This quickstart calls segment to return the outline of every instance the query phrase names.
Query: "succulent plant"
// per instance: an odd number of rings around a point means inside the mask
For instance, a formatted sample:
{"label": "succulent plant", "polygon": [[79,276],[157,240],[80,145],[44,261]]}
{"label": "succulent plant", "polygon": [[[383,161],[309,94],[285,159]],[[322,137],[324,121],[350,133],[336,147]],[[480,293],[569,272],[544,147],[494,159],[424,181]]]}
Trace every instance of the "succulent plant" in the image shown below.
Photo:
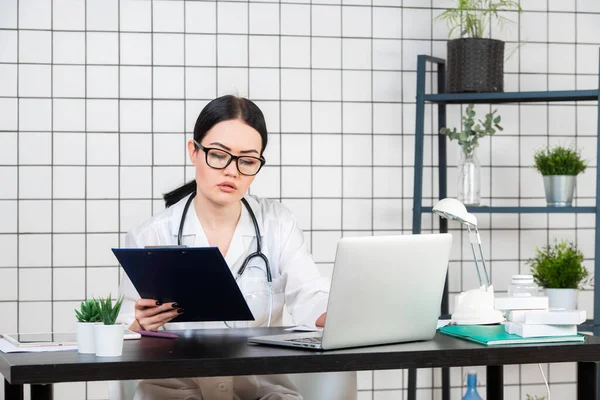
{"label": "succulent plant", "polygon": [[122,295],[113,306],[111,295],[109,293],[109,297],[104,298],[101,297],[95,300],[99,309],[100,313],[100,321],[104,323],[104,325],[114,325],[118,316],[124,298]]}
{"label": "succulent plant", "polygon": [[75,309],[76,316],[79,322],[100,322],[101,318],[100,317],[100,311],[98,305],[95,300],[91,299],[87,299],[89,300],[82,301],[80,306],[80,310]]}

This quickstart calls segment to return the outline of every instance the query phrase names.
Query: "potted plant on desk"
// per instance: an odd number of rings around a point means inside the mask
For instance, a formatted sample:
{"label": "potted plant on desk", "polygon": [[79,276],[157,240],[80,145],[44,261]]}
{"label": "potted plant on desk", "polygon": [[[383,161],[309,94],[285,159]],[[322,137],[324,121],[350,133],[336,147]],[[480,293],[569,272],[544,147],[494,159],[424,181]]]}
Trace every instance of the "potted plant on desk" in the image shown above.
{"label": "potted plant on desk", "polygon": [[576,310],[577,306],[578,288],[588,276],[588,271],[583,265],[584,256],[574,243],[563,240],[561,241],[555,240],[555,244],[542,247],[542,249],[536,248],[536,253],[535,257],[528,260],[527,263],[531,267],[531,271],[535,281],[539,286],[544,288],[549,300],[549,304],[550,308],[561,308],[569,310]]}
{"label": "potted plant on desk", "polygon": [[78,352],[85,354],[95,354],[95,348],[94,325],[100,321],[100,311],[95,300],[89,299],[81,302],[79,310],[75,309],[76,316],[78,320],[76,330]]}
{"label": "potted plant on desk", "polygon": [[95,324],[95,346],[96,356],[105,356],[112,357],[122,355],[125,326],[124,324],[115,324],[123,301],[123,297],[119,298],[113,306],[110,294],[107,298],[100,298],[96,300],[100,312],[101,324]]}
{"label": "potted plant on desk", "polygon": [[461,156],[458,167],[458,179],[457,198],[465,205],[476,206],[480,204],[481,197],[480,172],[481,166],[477,157],[476,153],[479,143],[479,139],[489,135],[493,135],[497,130],[504,130],[500,125],[501,117],[495,115],[496,111],[486,114],[485,121],[478,120],[480,124],[475,123],[475,113],[473,104],[469,104],[466,109],[465,114],[462,118],[463,130],[458,132],[456,128],[452,130],[445,127],[440,130],[440,134],[446,135],[452,140],[457,140],[462,149]]}
{"label": "potted plant on desk", "polygon": [[581,157],[577,150],[558,146],[551,148],[545,148],[537,151],[534,155],[534,166],[543,176],[546,200],[548,206],[553,207],[566,207],[572,205],[573,196],[576,183],[576,176],[586,170],[588,164]]}
{"label": "potted plant on desk", "polygon": [[472,92],[502,92],[504,88],[504,53],[505,43],[499,40],[484,38],[489,22],[496,21],[501,30],[507,23],[512,21],[500,15],[498,12],[512,10],[522,11],[518,1],[508,0],[457,0],[456,7],[447,10],[435,18],[447,21],[449,29],[449,37],[458,30],[460,38],[447,41],[446,87],[445,91],[449,93]]}

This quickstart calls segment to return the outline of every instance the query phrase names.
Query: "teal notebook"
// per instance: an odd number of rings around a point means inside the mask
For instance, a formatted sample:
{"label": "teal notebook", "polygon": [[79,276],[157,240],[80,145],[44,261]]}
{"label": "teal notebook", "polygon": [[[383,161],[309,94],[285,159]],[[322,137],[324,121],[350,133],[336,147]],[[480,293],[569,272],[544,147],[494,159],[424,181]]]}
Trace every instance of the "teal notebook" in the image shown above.
{"label": "teal notebook", "polygon": [[450,325],[439,328],[440,333],[451,336],[474,342],[487,346],[496,345],[525,344],[538,343],[565,342],[582,342],[586,339],[583,335],[565,336],[537,337],[526,338],[513,334],[507,333],[503,325]]}

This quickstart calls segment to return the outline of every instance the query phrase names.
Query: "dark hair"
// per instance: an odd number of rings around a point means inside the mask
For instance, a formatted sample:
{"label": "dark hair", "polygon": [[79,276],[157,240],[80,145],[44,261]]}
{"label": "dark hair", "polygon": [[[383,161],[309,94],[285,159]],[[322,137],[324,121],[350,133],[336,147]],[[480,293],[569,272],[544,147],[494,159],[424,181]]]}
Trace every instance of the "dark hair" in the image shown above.
{"label": "dark hair", "polygon": [[[267,131],[264,116],[262,112],[255,103],[245,98],[229,95],[225,95],[209,102],[202,110],[196,121],[194,129],[194,138],[199,144],[211,128],[220,122],[235,119],[239,119],[257,131],[260,135],[262,140],[261,155],[262,155],[267,145]],[[176,203],[188,195],[196,191],[196,181],[193,180],[170,192],[164,194],[164,198],[167,208]]]}

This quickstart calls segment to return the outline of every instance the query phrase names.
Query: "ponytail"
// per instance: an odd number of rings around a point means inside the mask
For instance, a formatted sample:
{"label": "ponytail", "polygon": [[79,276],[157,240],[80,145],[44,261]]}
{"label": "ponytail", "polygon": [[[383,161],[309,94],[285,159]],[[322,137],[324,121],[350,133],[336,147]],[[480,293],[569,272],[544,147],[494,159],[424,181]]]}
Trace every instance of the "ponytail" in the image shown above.
{"label": "ponytail", "polygon": [[172,191],[165,194],[163,197],[165,201],[166,209],[178,202],[182,199],[196,191],[196,182],[197,181],[193,180]]}

